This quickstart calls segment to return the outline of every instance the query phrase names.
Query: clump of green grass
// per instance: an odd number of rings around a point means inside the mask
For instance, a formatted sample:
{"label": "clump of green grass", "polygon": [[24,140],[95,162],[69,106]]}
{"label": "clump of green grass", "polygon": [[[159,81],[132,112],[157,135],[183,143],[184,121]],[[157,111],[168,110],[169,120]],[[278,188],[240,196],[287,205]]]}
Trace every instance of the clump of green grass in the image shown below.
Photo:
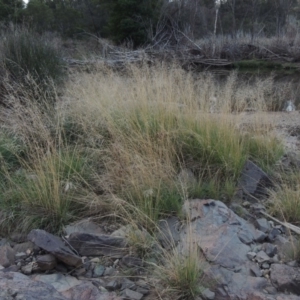
{"label": "clump of green grass", "polygon": [[6,172],[6,184],[1,186],[1,193],[0,202],[2,213],[5,217],[2,218],[1,225],[2,231],[12,228],[21,232],[27,232],[33,228],[43,228],[52,232],[58,232],[65,225],[83,215],[85,204],[83,200],[87,192],[84,188],[86,181],[84,177],[86,173],[84,159],[80,157],[78,153],[54,153],[46,155],[35,160],[33,165],[29,165],[25,162],[21,160],[22,168],[18,172],[12,173]]}
{"label": "clump of green grass", "polygon": [[163,263],[155,266],[155,276],[163,283],[165,287],[165,291],[168,295],[172,295],[173,299],[194,299],[201,294],[201,293],[205,288],[205,284],[203,281],[204,275],[203,277],[204,260],[195,248],[191,247],[190,251],[185,255],[180,254],[175,250],[163,254]]}

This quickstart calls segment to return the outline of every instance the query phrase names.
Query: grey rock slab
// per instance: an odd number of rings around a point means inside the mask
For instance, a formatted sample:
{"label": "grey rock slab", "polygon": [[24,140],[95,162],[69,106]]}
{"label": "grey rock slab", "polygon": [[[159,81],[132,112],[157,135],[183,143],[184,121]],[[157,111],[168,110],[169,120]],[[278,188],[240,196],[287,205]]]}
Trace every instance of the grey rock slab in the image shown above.
{"label": "grey rock slab", "polygon": [[129,289],[126,289],[122,291],[122,295],[123,299],[130,300],[141,300],[143,298],[143,294],[140,293]]}
{"label": "grey rock slab", "polygon": [[28,240],[29,240],[39,247],[52,254],[59,260],[70,266],[78,267],[82,265],[82,258],[77,255],[68,247],[64,243],[60,238],[44,231],[44,230],[37,229],[31,231],[28,235]]}
{"label": "grey rock slab", "polygon": [[122,300],[122,298],[117,296],[115,293],[111,293],[106,291],[101,291],[95,286],[90,282],[79,282],[81,283],[75,286],[74,286],[67,290],[62,292],[62,293],[67,299],[74,300]]}
{"label": "grey rock slab", "polygon": [[252,161],[248,160],[245,164],[240,178],[238,184],[238,192],[235,197],[241,198],[245,201],[254,202],[258,200],[263,199],[268,195],[268,189],[274,186],[271,180],[267,174],[260,168],[255,164]]}
{"label": "grey rock slab", "polygon": [[83,233],[73,233],[69,236],[68,241],[73,248],[77,250],[80,255],[85,256],[108,256],[114,258],[120,258],[127,254],[128,250],[126,247],[126,239],[119,237],[114,237],[106,235],[95,235]]}
{"label": "grey rock slab", "polygon": [[234,299],[245,300],[259,300],[266,300],[266,294],[262,291],[271,285],[266,278],[262,277],[256,277],[248,275],[233,272],[229,270],[222,267],[213,265],[210,270],[206,271],[206,275],[210,278],[214,278],[215,282],[214,289],[216,295],[215,299],[222,300]]}
{"label": "grey rock slab", "polygon": [[292,293],[298,295],[300,295],[300,271],[298,268],[294,268],[283,264],[273,264],[271,267],[271,276],[270,276],[272,283],[277,289],[279,291]]}
{"label": "grey rock slab", "polygon": [[5,245],[0,247],[0,265],[1,265],[6,268],[15,263],[15,254],[16,254],[14,250],[7,244]]}
{"label": "grey rock slab", "polygon": [[200,200],[196,199],[184,204],[186,209],[189,210],[195,220],[190,223],[187,228],[183,227],[181,234],[181,241],[178,246],[179,253],[184,253],[189,251],[188,246],[192,235],[192,237],[202,250],[202,252],[208,261],[218,264],[226,268],[233,269],[244,265],[248,260],[247,253],[251,251],[251,248],[240,240],[238,235],[241,231],[250,232],[255,230],[254,227],[239,217],[222,202],[213,200]]}
{"label": "grey rock slab", "polygon": [[158,240],[165,249],[170,249],[177,245],[180,239],[179,230],[180,225],[180,221],[177,217],[173,216],[166,219],[158,221],[159,230],[158,237],[157,235]]}
{"label": "grey rock slab", "polygon": [[37,256],[36,261],[37,264],[41,270],[51,270],[55,268],[57,264],[57,261],[54,255],[50,254],[45,254],[47,255],[43,255]]}
{"label": "grey rock slab", "polygon": [[259,218],[261,219],[256,219],[255,221],[255,225],[257,229],[265,233],[268,233],[271,228],[269,222],[264,218]]}
{"label": "grey rock slab", "polygon": [[87,219],[84,219],[79,222],[68,225],[63,228],[65,229],[63,229],[66,235],[69,235],[73,233],[79,233],[98,234],[104,234],[104,232],[102,228],[97,224]]}
{"label": "grey rock slab", "polygon": [[27,276],[20,273],[10,272],[5,273],[0,271],[0,292],[1,290],[0,299],[3,300],[17,299],[28,300],[64,300],[68,299],[62,295],[52,286],[42,282],[37,282],[31,279]]}

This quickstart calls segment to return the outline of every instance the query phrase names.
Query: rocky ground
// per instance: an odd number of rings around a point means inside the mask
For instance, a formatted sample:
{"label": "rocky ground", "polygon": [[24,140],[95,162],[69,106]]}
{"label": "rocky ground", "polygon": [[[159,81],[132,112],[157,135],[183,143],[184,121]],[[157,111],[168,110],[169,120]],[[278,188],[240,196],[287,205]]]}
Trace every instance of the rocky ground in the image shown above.
{"label": "rocky ground", "polygon": [[[266,188],[272,187],[272,180],[258,167],[249,160],[243,170],[235,200],[229,207],[217,200],[205,199],[195,199],[185,202],[183,207],[184,221],[174,216],[161,221],[159,232],[151,246],[151,263],[158,263],[161,249],[169,251],[175,248],[182,257],[188,254],[191,243],[199,248],[199,258],[203,263],[203,280],[207,283],[198,299],[280,300],[287,299],[300,299],[300,265],[289,256],[296,237],[285,225],[265,217],[265,202],[268,193]],[[150,277],[147,270],[150,262],[132,253],[128,233],[133,231],[146,239],[149,234],[144,230],[134,228],[130,225],[121,227],[108,224],[96,224],[89,220],[84,220],[78,223],[66,226],[62,236],[58,237],[39,229],[33,230],[26,236],[16,233],[0,240],[0,299],[6,300],[15,299],[24,300],[41,299],[108,300],[127,299],[131,300],[148,299],[162,299],[155,292],[159,282]],[[261,115],[267,123],[272,123],[275,133],[284,139],[287,150],[299,153],[300,117],[298,112],[290,113],[269,113]],[[241,125],[251,125],[257,114],[248,113],[243,116]],[[286,167],[295,162],[295,155],[286,155],[284,163]]]}

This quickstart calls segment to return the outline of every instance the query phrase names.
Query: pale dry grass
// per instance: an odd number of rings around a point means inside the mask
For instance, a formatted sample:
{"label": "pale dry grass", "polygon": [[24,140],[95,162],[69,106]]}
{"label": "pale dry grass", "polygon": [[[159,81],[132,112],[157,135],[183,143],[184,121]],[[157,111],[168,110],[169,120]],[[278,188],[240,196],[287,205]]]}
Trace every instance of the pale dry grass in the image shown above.
{"label": "pale dry grass", "polygon": [[217,186],[220,181],[227,177],[227,189],[233,191],[232,184],[237,178],[245,160],[249,156],[254,159],[271,165],[281,153],[280,147],[273,137],[265,138],[270,132],[270,127],[265,126],[263,133],[257,121],[248,135],[242,134],[237,127],[237,115],[232,118],[232,111],[242,111],[250,106],[258,110],[266,110],[269,104],[268,95],[272,85],[272,79],[268,78],[262,83],[257,81],[253,92],[251,86],[239,85],[235,73],[224,84],[219,84],[209,75],[195,79],[192,75],[175,66],[168,68],[164,66],[154,68],[144,67],[140,68],[129,67],[124,75],[110,71],[76,75],[68,87],[64,111],[65,120],[71,120],[80,134],[77,141],[83,141],[91,147],[97,147],[98,161],[103,163],[105,171],[99,175],[100,184],[104,190],[115,193],[137,206],[145,213],[155,219],[163,212],[177,212],[184,198],[189,196],[186,192],[188,188],[180,183],[177,176],[181,168],[188,167],[200,178],[212,178],[212,186]]}

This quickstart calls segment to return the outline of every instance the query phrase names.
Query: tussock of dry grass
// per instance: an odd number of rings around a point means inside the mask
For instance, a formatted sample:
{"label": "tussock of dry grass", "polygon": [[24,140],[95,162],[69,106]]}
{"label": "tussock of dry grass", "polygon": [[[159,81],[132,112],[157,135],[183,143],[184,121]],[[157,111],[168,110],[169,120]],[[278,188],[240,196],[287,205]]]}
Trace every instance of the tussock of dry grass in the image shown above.
{"label": "tussock of dry grass", "polygon": [[[37,202],[42,212],[55,210],[59,216],[61,211],[65,211],[67,216],[72,200],[62,198],[64,182],[70,182],[78,186],[76,193],[85,199],[96,198],[105,198],[109,195],[122,199],[137,210],[129,209],[132,218],[136,218],[147,227],[151,223],[140,217],[142,213],[155,222],[162,214],[178,213],[184,200],[190,197],[211,197],[229,200],[234,192],[235,184],[245,160],[250,157],[267,168],[274,164],[282,152],[282,148],[275,138],[270,135],[270,128],[260,129],[259,122],[246,134],[239,130],[237,113],[233,118],[232,110],[239,111],[251,104],[260,110],[268,108],[268,94],[271,84],[265,86],[257,84],[255,94],[250,94],[250,87],[239,86],[235,74],[222,84],[216,82],[213,77],[204,75],[196,79],[193,75],[174,66],[144,67],[138,68],[130,67],[122,74],[108,70],[103,70],[90,74],[74,74],[66,87],[65,93],[57,102],[56,107],[45,105],[46,98],[36,104],[28,100],[25,107],[15,95],[13,108],[10,113],[10,120],[13,124],[6,123],[6,129],[21,140],[25,147],[25,159],[19,161],[23,170],[39,177],[39,181],[34,181],[30,184],[35,192],[44,196],[34,198],[28,207]],[[18,201],[26,203],[32,192],[29,184],[22,187]],[[180,180],[179,175],[182,169],[189,169],[195,179],[187,183]],[[70,167],[66,175],[61,175],[66,153],[73,154],[68,158]],[[11,172],[7,172],[10,179],[12,190],[15,175]],[[84,167],[76,168],[78,161],[82,162]],[[58,169],[53,161],[58,162]],[[75,212],[75,217],[82,215]],[[97,202],[93,200],[93,208]],[[243,91],[246,96],[242,99]],[[46,160],[47,167],[43,167]],[[76,180],[72,177],[76,173]],[[83,196],[87,194],[95,196]],[[5,196],[3,201],[9,198]]]}
{"label": "tussock of dry grass", "polygon": [[[265,136],[270,133],[267,127],[264,133],[257,132],[255,127],[248,135],[240,133],[236,126],[237,120],[231,116],[232,109],[238,110],[243,109],[234,97],[237,88],[242,95],[242,88],[238,89],[235,74],[223,85],[218,84],[209,76],[195,80],[191,74],[175,67],[168,69],[164,67],[150,68],[144,67],[140,69],[130,68],[125,76],[113,72],[89,74],[80,74],[69,87],[67,95],[69,101],[65,116],[66,120],[72,120],[79,132],[86,133],[90,145],[98,145],[104,150],[99,153],[105,171],[99,176],[103,189],[117,194],[137,206],[145,213],[156,219],[161,212],[177,212],[184,198],[189,196],[186,186],[182,186],[177,177],[181,168],[190,168],[198,179],[204,178],[212,183],[211,191],[217,187],[219,197],[224,193],[224,185],[219,182],[226,182],[227,190],[234,191],[232,182],[236,180],[246,159],[250,157],[266,165],[272,165],[280,155],[282,150],[274,138]],[[266,96],[270,86],[269,84],[264,92],[263,85],[259,85],[253,95],[251,105],[256,105],[256,109],[266,109],[268,105]],[[249,91],[243,87],[248,99]],[[79,143],[84,137],[77,136]],[[198,193],[203,195],[204,188]],[[217,113],[211,114],[212,109]]]}

